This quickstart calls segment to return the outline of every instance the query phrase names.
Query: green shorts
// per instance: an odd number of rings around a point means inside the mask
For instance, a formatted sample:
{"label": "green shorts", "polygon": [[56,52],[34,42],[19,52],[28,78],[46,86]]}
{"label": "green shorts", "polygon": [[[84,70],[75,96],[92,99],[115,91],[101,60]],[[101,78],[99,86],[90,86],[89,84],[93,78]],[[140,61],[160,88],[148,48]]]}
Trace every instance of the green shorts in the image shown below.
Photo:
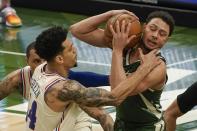
{"label": "green shorts", "polygon": [[119,119],[116,119],[114,126],[114,131],[165,131],[165,124],[163,120],[161,120],[154,124],[146,125],[139,125],[138,123],[138,125],[130,123],[127,123]]}

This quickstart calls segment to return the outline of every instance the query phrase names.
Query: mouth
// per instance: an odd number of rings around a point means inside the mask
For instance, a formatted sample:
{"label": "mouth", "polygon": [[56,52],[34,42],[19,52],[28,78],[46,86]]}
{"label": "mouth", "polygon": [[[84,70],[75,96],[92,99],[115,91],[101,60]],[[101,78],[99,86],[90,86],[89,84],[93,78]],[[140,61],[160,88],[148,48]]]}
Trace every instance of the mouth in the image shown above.
{"label": "mouth", "polygon": [[75,54],[74,57],[74,59],[77,59],[77,54]]}
{"label": "mouth", "polygon": [[158,44],[154,41],[150,40],[148,40],[148,43],[150,46],[154,46]]}

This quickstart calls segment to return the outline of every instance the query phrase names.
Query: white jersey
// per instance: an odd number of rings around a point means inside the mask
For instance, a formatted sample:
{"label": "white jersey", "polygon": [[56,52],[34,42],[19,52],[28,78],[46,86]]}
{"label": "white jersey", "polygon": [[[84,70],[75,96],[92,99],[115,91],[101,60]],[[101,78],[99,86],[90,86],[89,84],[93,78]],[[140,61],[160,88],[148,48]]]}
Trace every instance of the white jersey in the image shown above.
{"label": "white jersey", "polygon": [[21,69],[20,76],[21,74],[22,88],[22,94],[24,98],[28,100],[29,98],[30,89],[31,83],[31,76],[32,78],[31,70],[30,66],[25,66],[25,67]]}
{"label": "white jersey", "polygon": [[[49,74],[45,73],[43,69],[46,64],[43,64],[37,68],[36,69],[34,73],[32,83],[32,87],[30,91],[31,96],[30,94],[28,109],[27,116],[26,122],[27,120],[26,130],[29,131],[52,131],[52,128],[53,129],[60,131],[79,131],[77,130],[84,131],[90,131],[91,129],[91,125],[90,118],[77,104],[73,103],[70,104],[64,112],[62,112],[58,113],[51,110],[46,104],[44,100],[44,95],[47,90],[48,89],[54,84],[60,80],[64,80],[66,79],[56,74]],[[30,68],[26,67],[22,69],[21,74],[23,82],[24,91],[28,94],[30,87],[31,75]],[[58,124],[58,128],[55,129],[56,128]]]}
{"label": "white jersey", "polygon": [[63,112],[55,112],[51,109],[48,106],[45,102],[44,97],[45,94],[49,88],[56,83],[61,80],[65,80],[66,79],[62,77],[57,74],[48,74],[44,72],[43,68],[45,67],[46,63],[42,64],[36,68],[32,77],[31,84],[30,92],[30,96],[28,106],[28,110],[26,120],[26,131],[51,131],[56,128],[59,123],[61,122],[61,117],[62,119]]}
{"label": "white jersey", "polygon": [[68,112],[67,110],[66,114],[65,112],[62,118],[62,121],[54,131],[91,131],[92,129],[91,118],[82,110],[81,109],[77,104],[73,103],[69,106]]}

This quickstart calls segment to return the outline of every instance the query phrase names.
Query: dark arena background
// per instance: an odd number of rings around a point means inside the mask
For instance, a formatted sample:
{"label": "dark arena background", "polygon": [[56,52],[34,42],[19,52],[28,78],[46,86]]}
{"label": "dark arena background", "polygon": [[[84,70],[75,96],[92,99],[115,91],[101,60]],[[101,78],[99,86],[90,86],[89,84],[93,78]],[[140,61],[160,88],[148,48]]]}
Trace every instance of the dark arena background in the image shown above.
{"label": "dark arena background", "polygon": [[42,9],[56,11],[62,11],[66,12],[82,14],[89,15],[94,15],[108,10],[115,9],[127,9],[136,13],[137,17],[138,15],[143,22],[147,15],[148,14],[155,10],[164,10],[168,11],[172,14],[176,21],[176,24],[182,26],[196,27],[197,25],[197,1],[195,0],[60,0],[56,1],[48,0],[12,0],[12,4],[15,6],[20,7],[24,7],[38,9]]}

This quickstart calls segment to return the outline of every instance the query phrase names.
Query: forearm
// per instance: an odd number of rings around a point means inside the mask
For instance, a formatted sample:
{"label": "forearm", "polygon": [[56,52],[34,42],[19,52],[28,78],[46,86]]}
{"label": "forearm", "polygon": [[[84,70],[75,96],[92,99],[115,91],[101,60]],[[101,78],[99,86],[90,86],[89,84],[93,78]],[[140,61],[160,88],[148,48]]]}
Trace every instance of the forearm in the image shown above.
{"label": "forearm", "polygon": [[149,72],[146,67],[140,66],[132,76],[133,77],[129,77],[118,84],[112,91],[112,95],[116,97],[120,100],[123,100],[133,92],[137,87],[140,83],[146,76]]}
{"label": "forearm", "polygon": [[174,118],[169,118],[167,119],[166,120],[166,131],[175,131],[176,127],[176,119]]}
{"label": "forearm", "polygon": [[86,34],[96,29],[103,23],[107,21],[112,15],[113,14],[109,11],[98,15],[93,16],[83,20],[71,26],[70,29],[71,33],[75,36],[78,37],[78,34]]}
{"label": "forearm", "polygon": [[0,81],[0,100],[4,99],[6,97],[18,87],[19,87],[21,81],[20,76],[20,70],[15,70],[17,71],[12,72],[6,76],[3,80]]}
{"label": "forearm", "polygon": [[58,93],[57,98],[61,101],[65,102],[69,101],[73,101],[79,104],[80,105],[94,107],[104,106],[109,105],[113,106],[117,105],[117,98],[112,95],[111,92],[108,91],[104,89],[94,88],[85,88],[81,85],[78,83],[74,81],[69,80],[69,81],[63,83],[63,88],[59,89],[58,88]]}
{"label": "forearm", "polygon": [[87,114],[97,120],[101,125],[104,131],[113,131],[113,128],[114,122],[110,115],[106,113],[104,109],[100,108],[90,107],[81,107]]}
{"label": "forearm", "polygon": [[172,104],[168,107],[164,113],[164,119],[166,123],[166,131],[175,131],[176,127],[176,122],[177,118],[181,116],[182,115],[184,114],[182,113],[181,112],[177,103],[177,99],[175,100],[174,100]]}
{"label": "forearm", "polygon": [[108,11],[108,12],[98,15],[88,18],[79,22],[75,24],[70,27],[70,31],[74,36],[83,41],[94,46],[101,47],[105,47],[103,48],[109,47],[111,48],[110,44],[106,41],[104,31],[103,29],[99,28],[99,26],[109,19],[112,15],[111,11]]}
{"label": "forearm", "polygon": [[122,52],[123,51],[114,49],[112,52],[112,57],[111,72],[111,88],[112,90],[121,82],[126,79],[126,75],[123,68],[123,59]]}
{"label": "forearm", "polygon": [[4,99],[6,97],[10,94],[11,91],[10,91],[5,88],[7,84],[8,86],[8,83],[6,82],[9,82],[4,80],[0,82],[0,100]]}
{"label": "forearm", "polygon": [[166,125],[166,131],[175,131],[176,127],[176,123],[177,115],[175,115],[171,112],[174,112],[172,111],[167,110],[164,114],[164,118]]}

